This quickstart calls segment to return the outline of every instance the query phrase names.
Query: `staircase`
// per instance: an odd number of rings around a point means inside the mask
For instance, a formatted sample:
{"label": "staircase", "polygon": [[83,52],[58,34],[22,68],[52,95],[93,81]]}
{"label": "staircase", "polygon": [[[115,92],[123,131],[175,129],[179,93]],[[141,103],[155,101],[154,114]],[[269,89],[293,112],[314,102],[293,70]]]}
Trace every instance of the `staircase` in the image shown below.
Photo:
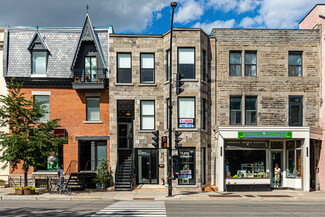
{"label": "staircase", "polygon": [[66,185],[72,189],[70,190],[80,190],[96,188],[96,186],[94,182],[93,183],[93,178],[97,177],[95,172],[79,172],[77,173],[71,173],[71,174]]}
{"label": "staircase", "polygon": [[133,165],[133,155],[131,150],[119,150],[118,162],[117,163],[115,179],[115,191],[131,191],[132,189],[132,185]]}

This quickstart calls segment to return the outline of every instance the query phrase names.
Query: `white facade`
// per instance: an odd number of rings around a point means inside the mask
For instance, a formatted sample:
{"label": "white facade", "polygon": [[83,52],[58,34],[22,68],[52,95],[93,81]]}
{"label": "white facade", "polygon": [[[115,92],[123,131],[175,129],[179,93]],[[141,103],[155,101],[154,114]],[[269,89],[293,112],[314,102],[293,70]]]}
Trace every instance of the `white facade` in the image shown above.
{"label": "white facade", "polygon": [[[267,184],[271,184],[271,176],[267,179],[257,179],[253,178],[249,179],[227,179],[225,176],[225,140],[229,139],[234,140],[240,140],[238,137],[238,131],[253,131],[257,132],[270,131],[275,132],[292,131],[292,136],[291,140],[298,139],[304,141],[301,147],[302,157],[302,167],[303,173],[302,177],[291,178],[287,178],[286,169],[285,165],[282,171],[282,187],[283,187],[306,191],[306,192],[310,190],[310,178],[309,180],[310,172],[310,139],[320,140],[321,136],[321,131],[314,128],[306,127],[218,127],[215,132],[215,137],[216,141],[215,146],[217,151],[216,156],[216,183],[220,191],[226,191],[226,184],[241,184],[250,185]],[[276,150],[283,152],[283,162],[286,162],[286,147],[285,144],[282,150]],[[274,139],[266,136],[258,138],[260,139],[272,141]],[[284,145],[289,139],[284,138],[283,137]],[[280,140],[277,137],[276,140]]]}

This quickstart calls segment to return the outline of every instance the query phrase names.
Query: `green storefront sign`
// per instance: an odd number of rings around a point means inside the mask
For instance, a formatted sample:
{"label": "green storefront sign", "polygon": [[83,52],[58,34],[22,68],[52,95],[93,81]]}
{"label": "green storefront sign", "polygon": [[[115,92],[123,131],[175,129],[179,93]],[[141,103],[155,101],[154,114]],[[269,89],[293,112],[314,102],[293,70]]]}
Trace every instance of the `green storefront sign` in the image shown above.
{"label": "green storefront sign", "polygon": [[238,138],[292,138],[292,131],[238,131]]}

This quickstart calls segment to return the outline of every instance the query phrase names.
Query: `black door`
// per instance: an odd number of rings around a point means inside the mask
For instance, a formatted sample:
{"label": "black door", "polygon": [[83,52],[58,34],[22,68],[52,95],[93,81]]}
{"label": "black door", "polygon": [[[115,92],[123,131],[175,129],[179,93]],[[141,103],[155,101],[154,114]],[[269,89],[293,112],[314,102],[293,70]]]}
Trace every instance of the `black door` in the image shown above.
{"label": "black door", "polygon": [[158,171],[157,166],[158,168],[157,159],[157,150],[143,149],[138,149],[137,152],[137,182],[140,184],[158,184]]}
{"label": "black door", "polygon": [[314,147],[315,149],[314,143],[312,140],[310,143],[310,189],[312,190],[316,190],[316,176],[315,169],[316,171],[315,164],[315,154]]}

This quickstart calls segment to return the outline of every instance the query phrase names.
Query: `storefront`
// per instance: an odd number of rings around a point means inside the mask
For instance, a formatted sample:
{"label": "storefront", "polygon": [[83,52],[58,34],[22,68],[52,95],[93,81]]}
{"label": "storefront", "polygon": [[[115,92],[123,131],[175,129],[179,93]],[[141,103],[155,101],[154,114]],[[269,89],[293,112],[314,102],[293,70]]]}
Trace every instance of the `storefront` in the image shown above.
{"label": "storefront", "polygon": [[156,149],[136,149],[136,154],[137,182],[139,184],[158,184],[158,176],[159,178],[158,169],[158,150]]}
{"label": "storefront", "polygon": [[178,184],[181,185],[195,185],[196,183],[196,178],[195,173],[196,175],[196,171],[195,162],[196,164],[195,157],[195,148],[181,148],[179,149],[180,165],[180,172],[178,180]]}
{"label": "storefront", "polygon": [[[254,190],[269,190],[272,188],[282,187],[300,190],[309,191],[310,183],[309,175],[310,171],[310,139],[320,139],[320,135],[308,127],[272,128],[261,128],[257,127],[253,128],[225,127],[221,127],[217,129],[216,138],[216,146],[217,150],[216,167],[216,183],[221,191],[241,190],[245,191]],[[277,182],[274,172],[276,165],[281,169],[281,173],[278,182]]]}

